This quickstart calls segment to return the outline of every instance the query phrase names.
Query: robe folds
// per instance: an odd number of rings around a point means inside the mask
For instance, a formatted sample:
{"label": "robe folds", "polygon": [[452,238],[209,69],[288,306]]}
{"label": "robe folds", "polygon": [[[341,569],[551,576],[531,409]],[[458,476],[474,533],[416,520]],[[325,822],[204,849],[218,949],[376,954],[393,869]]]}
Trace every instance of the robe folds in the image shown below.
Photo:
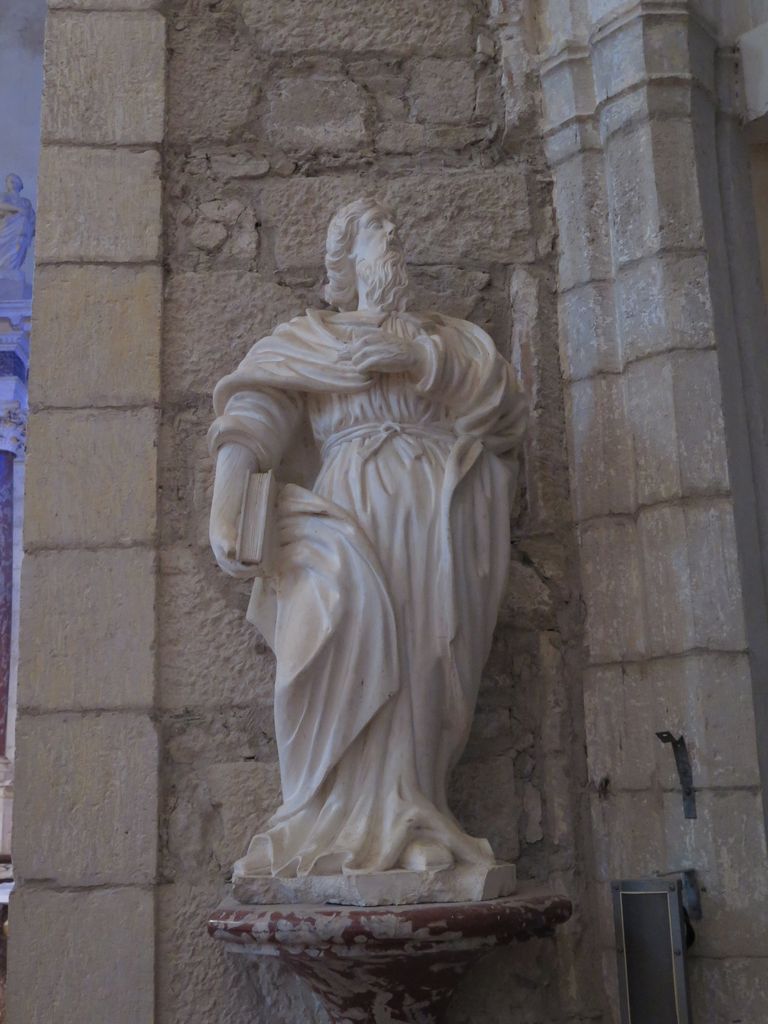
{"label": "robe folds", "polygon": [[[251,842],[244,864],[246,873],[285,876],[383,870],[399,867],[409,843],[425,840],[444,849],[448,863],[486,863],[494,860],[488,842],[465,834],[447,807],[447,778],[467,742],[484,662],[487,658],[508,568],[510,506],[526,406],[509,366],[478,326],[438,314],[308,311],[256,343],[235,372],[220,381],[213,396],[217,418],[209,432],[212,450],[232,441],[250,448],[261,471],[278,466],[308,419],[320,456],[321,468],[310,489],[289,481],[282,485],[278,505],[279,561],[275,580],[255,582],[248,615],[269,641],[276,655],[275,721],[284,803]],[[344,355],[359,331],[376,325],[418,349],[420,371],[412,375],[359,373]]]}

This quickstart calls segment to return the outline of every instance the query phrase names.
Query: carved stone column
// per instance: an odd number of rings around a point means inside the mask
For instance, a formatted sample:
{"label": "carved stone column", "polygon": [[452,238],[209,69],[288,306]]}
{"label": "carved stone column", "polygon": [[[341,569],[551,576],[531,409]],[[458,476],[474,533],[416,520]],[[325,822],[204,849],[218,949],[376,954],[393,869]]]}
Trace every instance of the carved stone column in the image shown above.
{"label": "carved stone column", "polygon": [[[767,899],[762,788],[768,778],[768,644],[765,633],[768,551],[767,506],[765,317],[733,48],[709,15],[748,27],[745,3],[707,4],[686,0],[549,0],[542,76],[547,152],[552,170],[558,230],[560,335],[574,513],[579,536],[588,661],[583,688],[596,876],[604,897],[611,878],[632,878],[694,866],[707,890],[707,904],[690,960],[694,1019],[723,1019],[736,1012],[725,979],[738,968],[746,986],[765,976]],[[686,737],[692,748],[698,819],[683,818],[674,766],[655,736],[658,726]],[[615,954],[611,949],[603,960],[609,993],[616,984]],[[733,834],[738,820],[739,852],[725,854],[721,837]],[[601,943],[612,943],[612,920],[601,913]],[[725,922],[738,906],[739,928]]]}

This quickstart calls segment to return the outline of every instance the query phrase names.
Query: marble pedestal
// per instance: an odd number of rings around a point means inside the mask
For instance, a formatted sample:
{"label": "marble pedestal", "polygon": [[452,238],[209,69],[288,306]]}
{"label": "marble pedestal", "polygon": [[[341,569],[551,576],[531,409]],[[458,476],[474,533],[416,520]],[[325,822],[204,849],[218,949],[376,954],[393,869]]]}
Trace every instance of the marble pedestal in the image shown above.
{"label": "marble pedestal", "polygon": [[311,875],[289,878],[245,874],[240,860],[235,866],[233,874],[233,890],[235,899],[244,904],[262,906],[278,904],[336,904],[359,907],[394,906],[435,903],[469,903],[496,899],[512,895],[516,888],[516,869],[514,864],[499,863],[492,865],[459,865],[446,869],[429,871],[391,870],[375,873],[355,873],[329,876]]}
{"label": "marble pedestal", "polygon": [[394,907],[363,908],[320,905],[246,906],[227,900],[213,913],[208,926],[211,936],[223,942],[228,950],[252,957],[277,957],[308,983],[323,1004],[334,1024],[438,1024],[460,978],[476,960],[500,945],[552,934],[553,929],[571,916],[571,904],[564,896],[532,891],[501,899],[474,903],[428,904]]}

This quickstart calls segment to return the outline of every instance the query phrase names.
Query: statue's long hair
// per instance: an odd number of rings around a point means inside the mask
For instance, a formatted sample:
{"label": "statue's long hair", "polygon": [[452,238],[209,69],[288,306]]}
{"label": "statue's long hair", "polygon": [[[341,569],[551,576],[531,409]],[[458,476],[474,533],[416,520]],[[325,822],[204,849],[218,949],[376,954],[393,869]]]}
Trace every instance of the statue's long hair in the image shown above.
{"label": "statue's long hair", "polygon": [[330,221],[327,237],[325,262],[328,282],[324,290],[324,298],[327,303],[341,311],[350,311],[357,307],[358,297],[356,271],[351,254],[360,219],[372,209],[380,210],[386,214],[386,209],[381,202],[373,198],[363,198],[354,201],[340,208]]}

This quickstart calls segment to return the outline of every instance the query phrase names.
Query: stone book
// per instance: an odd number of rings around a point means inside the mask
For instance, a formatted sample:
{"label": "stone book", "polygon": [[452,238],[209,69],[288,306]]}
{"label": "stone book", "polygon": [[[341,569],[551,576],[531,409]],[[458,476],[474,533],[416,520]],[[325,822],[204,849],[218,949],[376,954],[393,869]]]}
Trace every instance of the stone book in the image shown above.
{"label": "stone book", "polygon": [[274,512],[277,494],[277,483],[271,470],[265,473],[249,473],[245,482],[238,531],[236,549],[236,559],[243,564],[259,568],[258,575],[267,575],[271,572],[274,553],[273,533],[274,523]]}

